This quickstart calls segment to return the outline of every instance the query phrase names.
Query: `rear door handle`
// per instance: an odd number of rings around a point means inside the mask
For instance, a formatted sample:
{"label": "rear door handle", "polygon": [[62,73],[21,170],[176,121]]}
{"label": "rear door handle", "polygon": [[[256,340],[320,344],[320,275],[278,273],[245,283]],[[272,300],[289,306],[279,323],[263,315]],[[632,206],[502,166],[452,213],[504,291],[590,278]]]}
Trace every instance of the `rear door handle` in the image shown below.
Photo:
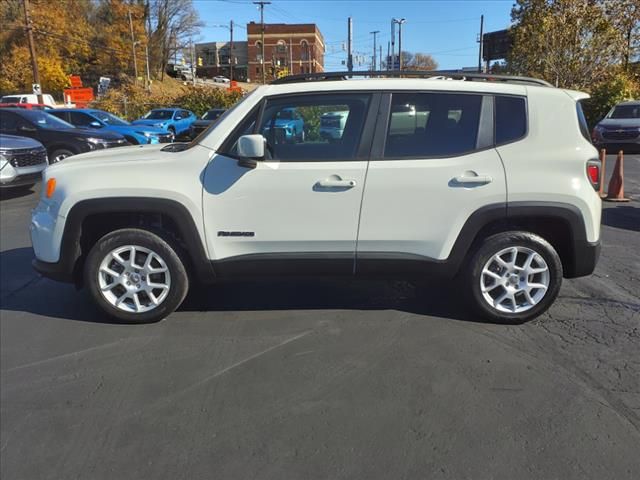
{"label": "rear door handle", "polygon": [[339,177],[334,175],[326,179],[317,182],[317,186],[324,188],[352,188],[356,186],[356,181],[348,179],[344,180]]}
{"label": "rear door handle", "polygon": [[464,184],[472,184],[476,185],[483,184],[487,184],[492,182],[492,177],[488,175],[474,175],[465,174],[454,177],[455,183]]}

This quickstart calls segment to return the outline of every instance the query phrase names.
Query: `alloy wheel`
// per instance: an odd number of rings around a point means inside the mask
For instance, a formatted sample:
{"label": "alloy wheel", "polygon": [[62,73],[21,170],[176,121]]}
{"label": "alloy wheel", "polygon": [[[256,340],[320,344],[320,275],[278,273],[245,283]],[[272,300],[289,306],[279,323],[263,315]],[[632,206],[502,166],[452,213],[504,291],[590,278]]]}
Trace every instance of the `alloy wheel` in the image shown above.
{"label": "alloy wheel", "polygon": [[125,245],[117,248],[108,253],[101,262],[98,272],[98,282],[100,291],[104,298],[113,306],[123,311],[131,313],[141,313],[156,309],[166,298],[171,288],[171,276],[165,260],[157,253],[147,248],[134,245]]}
{"label": "alloy wheel", "polygon": [[485,264],[480,275],[480,286],[484,300],[493,308],[501,312],[510,313],[520,313],[531,309],[541,301],[549,288],[550,280],[549,268],[543,257],[535,251],[526,247],[508,247],[494,254]]}

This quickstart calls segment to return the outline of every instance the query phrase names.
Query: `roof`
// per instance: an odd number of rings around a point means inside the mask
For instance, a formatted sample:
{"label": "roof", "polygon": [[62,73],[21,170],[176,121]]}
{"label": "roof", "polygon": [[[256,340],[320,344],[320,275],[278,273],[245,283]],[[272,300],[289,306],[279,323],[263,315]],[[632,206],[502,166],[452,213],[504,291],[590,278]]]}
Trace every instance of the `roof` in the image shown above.
{"label": "roof", "polygon": [[357,79],[342,81],[306,81],[295,83],[270,84],[258,88],[263,89],[265,95],[271,95],[291,93],[318,92],[367,91],[404,90],[434,90],[466,92],[480,92],[519,95],[526,95],[527,88],[536,88],[542,90],[557,90],[546,87],[531,87],[519,84],[488,82],[464,81],[445,79],[407,78],[371,78],[367,79]]}

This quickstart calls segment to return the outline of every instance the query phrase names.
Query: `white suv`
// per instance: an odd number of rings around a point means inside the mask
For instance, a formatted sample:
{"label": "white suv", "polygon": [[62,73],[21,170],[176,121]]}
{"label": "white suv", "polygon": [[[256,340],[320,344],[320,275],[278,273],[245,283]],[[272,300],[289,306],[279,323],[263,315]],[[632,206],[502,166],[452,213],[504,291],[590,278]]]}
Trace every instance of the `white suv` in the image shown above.
{"label": "white suv", "polygon": [[[476,75],[462,79],[386,78],[338,80],[331,73],[283,79],[257,89],[220,118],[216,125],[189,144],[134,146],[74,156],[45,170],[42,199],[33,213],[31,227],[35,270],[46,276],[86,286],[97,303],[113,317],[128,322],[149,322],[165,318],[182,303],[191,282],[243,277],[294,275],[397,275],[458,277],[475,311],[494,321],[521,322],[543,313],[556,298],[563,278],[591,274],[599,256],[601,202],[597,192],[600,166],[579,103],[587,94],[554,88],[541,80]],[[291,143],[285,126],[275,127],[279,111],[296,109],[304,121],[304,139]],[[319,133],[323,113],[346,112],[346,121],[339,136],[329,139]]]}

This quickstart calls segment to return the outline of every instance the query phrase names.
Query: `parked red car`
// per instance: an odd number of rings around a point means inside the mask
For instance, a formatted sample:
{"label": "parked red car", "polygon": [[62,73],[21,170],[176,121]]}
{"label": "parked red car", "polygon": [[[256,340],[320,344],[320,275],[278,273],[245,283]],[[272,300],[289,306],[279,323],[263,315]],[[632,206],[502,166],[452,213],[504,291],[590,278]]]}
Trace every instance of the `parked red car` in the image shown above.
{"label": "parked red car", "polygon": [[52,107],[48,105],[43,104],[21,103],[0,103],[0,108],[21,108],[28,109],[45,110],[52,109]]}

